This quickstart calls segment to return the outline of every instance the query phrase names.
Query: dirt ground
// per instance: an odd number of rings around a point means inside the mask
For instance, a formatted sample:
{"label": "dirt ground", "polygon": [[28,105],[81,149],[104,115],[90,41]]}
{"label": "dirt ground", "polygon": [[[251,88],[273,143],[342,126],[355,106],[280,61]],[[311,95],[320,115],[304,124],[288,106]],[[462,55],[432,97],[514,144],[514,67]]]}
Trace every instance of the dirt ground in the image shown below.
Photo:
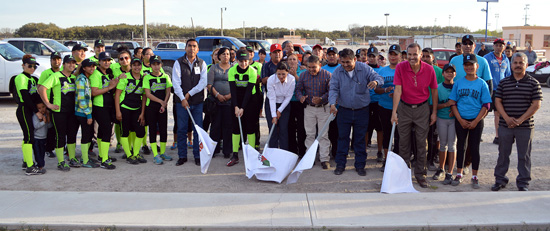
{"label": "dirt ground", "polygon": [[[21,169],[22,157],[21,145],[22,133],[15,117],[16,106],[12,98],[0,97],[0,190],[57,191],[99,191],[128,192],[187,192],[218,193],[222,192],[235,193],[302,193],[306,192],[319,193],[367,192],[375,193],[380,191],[383,173],[379,171],[381,164],[375,161],[377,145],[374,139],[372,147],[368,149],[367,176],[361,177],[353,169],[353,152],[348,160],[347,169],[342,176],[333,175],[334,164],[331,160],[331,169],[323,170],[317,161],[313,169],[304,172],[296,184],[288,185],[261,181],[245,178],[243,162],[231,167],[225,167],[226,160],[221,155],[213,159],[207,174],[201,174],[199,166],[194,165],[192,150],[188,150],[189,162],[181,166],[175,166],[175,161],[167,162],[162,165],[152,164],[152,155],[144,155],[149,163],[133,166],[120,159],[122,154],[114,153],[114,148],[110,148],[110,155],[119,159],[115,164],[116,170],[73,168],[68,173],[56,170],[56,158],[46,158],[47,174],[38,176],[26,176]],[[540,109],[535,116],[536,127],[532,150],[532,180],[529,189],[537,191],[550,190],[550,126],[548,97],[544,99]],[[478,175],[482,188],[474,191],[488,191],[494,182],[493,172],[498,154],[498,146],[492,143],[495,133],[493,122],[492,112],[485,120],[483,139],[480,149],[481,153],[481,163]],[[414,188],[422,192],[452,192],[473,191],[468,179],[458,186],[447,186],[430,179],[434,172],[428,171],[431,188],[422,189],[413,181]],[[517,157],[514,147],[509,173],[510,183],[504,190],[517,190],[515,184]],[[261,118],[262,148],[268,133],[265,119]],[[177,150],[167,150],[167,154],[177,159]],[[173,124],[170,107],[169,130],[171,131]],[[169,132],[168,144],[172,144],[173,140],[172,133]],[[550,88],[543,87],[544,96],[550,92]],[[79,145],[77,145],[77,157],[79,152]]]}

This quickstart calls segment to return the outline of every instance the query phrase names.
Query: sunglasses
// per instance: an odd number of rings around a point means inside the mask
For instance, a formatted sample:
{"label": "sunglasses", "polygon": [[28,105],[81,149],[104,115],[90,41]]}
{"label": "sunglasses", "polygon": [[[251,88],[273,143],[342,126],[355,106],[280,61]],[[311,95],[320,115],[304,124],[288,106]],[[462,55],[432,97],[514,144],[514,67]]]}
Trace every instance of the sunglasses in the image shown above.
{"label": "sunglasses", "polygon": [[37,65],[28,64],[27,67],[30,68],[36,69],[37,67]]}
{"label": "sunglasses", "polygon": [[464,42],[466,43],[462,43],[462,45],[473,45],[473,42]]}
{"label": "sunglasses", "polygon": [[126,56],[118,58],[121,60],[130,60],[130,57]]}

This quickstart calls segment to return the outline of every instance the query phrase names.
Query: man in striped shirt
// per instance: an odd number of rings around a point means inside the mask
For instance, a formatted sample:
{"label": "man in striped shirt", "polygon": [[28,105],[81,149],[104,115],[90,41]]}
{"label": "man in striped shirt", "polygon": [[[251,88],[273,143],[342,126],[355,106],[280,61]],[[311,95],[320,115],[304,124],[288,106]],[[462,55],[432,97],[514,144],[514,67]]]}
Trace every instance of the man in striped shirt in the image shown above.
{"label": "man in striped shirt", "polygon": [[518,156],[518,175],[516,179],[516,185],[519,191],[528,191],[530,178],[532,141],[534,134],[534,115],[540,107],[543,96],[539,82],[534,78],[525,73],[528,63],[528,57],[519,51],[512,56],[512,75],[501,80],[495,93],[495,106],[500,115],[499,126],[499,155],[495,169],[494,174],[496,181],[490,190],[497,191],[505,187],[508,182],[506,175],[510,162],[510,157],[512,146],[515,140]]}

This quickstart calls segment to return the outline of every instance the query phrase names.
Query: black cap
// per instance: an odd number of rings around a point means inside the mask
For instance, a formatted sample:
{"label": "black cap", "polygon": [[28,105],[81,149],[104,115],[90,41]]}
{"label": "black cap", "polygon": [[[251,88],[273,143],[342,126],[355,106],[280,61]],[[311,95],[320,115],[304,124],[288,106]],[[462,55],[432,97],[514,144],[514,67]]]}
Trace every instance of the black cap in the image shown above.
{"label": "black cap", "polygon": [[433,50],[431,49],[433,48],[425,48],[421,51],[424,52],[428,52],[430,54],[434,54]]}
{"label": "black cap", "polygon": [[462,43],[458,42],[455,44],[455,47],[460,46],[462,46]]}
{"label": "black cap", "polygon": [[90,60],[91,59],[87,59],[83,60],[81,64],[82,66],[83,67],[96,66],[96,63],[95,62]]}
{"label": "black cap", "polygon": [[61,54],[58,52],[53,52],[52,54],[51,52],[50,59],[58,58],[62,58]]}
{"label": "black cap", "polygon": [[332,47],[328,48],[326,53],[329,54],[327,53],[334,52],[336,54],[338,54],[338,49],[335,47]]}
{"label": "black cap", "polygon": [[105,46],[105,44],[103,40],[101,39],[97,39],[99,40],[95,40],[94,45],[94,47],[103,46]]}
{"label": "black cap", "polygon": [[399,54],[401,53],[401,49],[399,45],[393,44],[395,45],[392,45],[389,47],[388,54],[392,52],[396,53],[394,54]]}
{"label": "black cap", "polygon": [[266,55],[266,50],[263,48],[258,51],[259,54],[263,54]]}
{"label": "black cap", "polygon": [[359,57],[360,56],[361,48],[360,48],[356,50],[355,55],[355,56]]}
{"label": "black cap", "polygon": [[378,50],[376,47],[370,47],[367,52],[367,55],[371,55],[371,54],[376,56],[379,55]]}
{"label": "black cap", "polygon": [[250,52],[254,52],[254,48],[253,50],[252,46],[246,46],[246,50]]}
{"label": "black cap", "polygon": [[239,60],[249,60],[249,53],[247,51],[239,50],[236,53],[236,59]]}
{"label": "black cap", "polygon": [[162,62],[161,58],[157,55],[152,56],[150,58],[150,62],[151,64],[156,63],[162,63]]}
{"label": "black cap", "polygon": [[98,57],[99,62],[100,61],[105,60],[111,60],[114,58],[112,58],[110,53],[108,52],[101,52]]}
{"label": "black cap", "polygon": [[63,59],[63,63],[67,63],[72,61],[76,62],[76,59],[71,55],[66,55]]}
{"label": "black cap", "polygon": [[82,46],[82,45],[77,43],[77,44],[73,46],[72,51],[82,50],[82,49],[86,51],[88,50],[87,48]]}
{"label": "black cap", "polygon": [[474,39],[472,35],[466,35],[462,37],[462,43],[465,43],[465,41],[472,41],[470,42],[474,43]]}
{"label": "black cap", "polygon": [[30,58],[26,58],[22,60],[23,62],[23,64],[37,64],[35,65],[39,66],[39,63],[37,63],[35,58],[33,57],[28,57]]}
{"label": "black cap", "polygon": [[131,65],[135,63],[135,62],[139,62],[139,64],[143,64],[142,63],[141,59],[137,58],[134,58],[133,60],[132,58]]}
{"label": "black cap", "polygon": [[443,72],[445,72],[448,68],[452,68],[454,72],[455,71],[456,72],[455,66],[453,64],[449,63],[448,63],[446,64],[445,64],[443,68]]}
{"label": "black cap", "polygon": [[475,54],[466,54],[468,55],[464,55],[463,64],[470,63],[477,63],[477,58]]}

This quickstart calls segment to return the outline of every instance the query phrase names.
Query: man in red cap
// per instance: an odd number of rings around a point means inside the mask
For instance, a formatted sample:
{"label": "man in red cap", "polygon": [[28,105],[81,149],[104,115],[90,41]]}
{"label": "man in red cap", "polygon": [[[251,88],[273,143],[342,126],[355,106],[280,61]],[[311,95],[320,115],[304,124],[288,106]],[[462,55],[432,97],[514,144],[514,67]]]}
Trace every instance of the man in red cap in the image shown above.
{"label": "man in red cap", "polygon": [[[261,71],[262,89],[264,90],[263,92],[267,94],[267,87],[266,89],[268,79],[271,75],[276,74],[277,66],[278,63],[282,61],[283,55],[281,44],[276,43],[271,45],[270,50],[270,56],[271,60],[264,65],[263,66]],[[272,123],[272,119],[270,107],[269,100],[267,97],[265,100],[265,106],[264,111],[266,112],[265,115],[268,124],[268,128],[271,129]]]}
{"label": "man in red cap", "polygon": [[324,50],[321,45],[317,44],[315,45],[314,45],[312,54],[318,57],[321,61],[321,66],[325,66],[327,63],[326,59],[324,59]]}

